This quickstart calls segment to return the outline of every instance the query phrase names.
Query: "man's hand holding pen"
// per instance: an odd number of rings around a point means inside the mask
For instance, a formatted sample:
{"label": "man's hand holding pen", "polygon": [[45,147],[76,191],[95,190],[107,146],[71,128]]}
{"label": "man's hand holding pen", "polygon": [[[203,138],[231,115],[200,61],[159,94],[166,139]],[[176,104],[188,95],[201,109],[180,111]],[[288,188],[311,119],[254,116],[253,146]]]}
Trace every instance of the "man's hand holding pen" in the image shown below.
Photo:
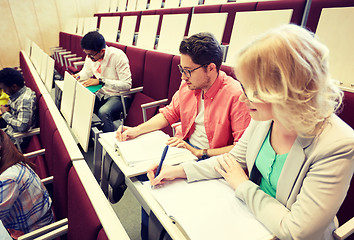
{"label": "man's hand holding pen", "polygon": [[122,125],[117,129],[116,133],[116,137],[118,141],[124,141],[135,138],[139,135],[137,130],[136,127],[132,127],[122,126]]}

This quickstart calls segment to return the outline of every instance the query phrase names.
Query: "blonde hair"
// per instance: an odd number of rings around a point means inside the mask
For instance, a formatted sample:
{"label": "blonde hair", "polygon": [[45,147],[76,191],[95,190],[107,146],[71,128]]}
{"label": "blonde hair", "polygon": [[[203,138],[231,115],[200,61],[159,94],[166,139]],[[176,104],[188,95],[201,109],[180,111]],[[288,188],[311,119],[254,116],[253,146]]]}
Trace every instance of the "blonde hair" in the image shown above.
{"label": "blonde hair", "polygon": [[343,94],[334,80],[330,78],[328,71],[328,48],[317,40],[315,36],[310,32],[296,25],[289,24],[272,30],[262,35],[239,52],[235,69],[242,69],[248,76],[250,80],[248,84],[254,94],[249,94],[249,100],[255,102],[259,101],[272,103],[273,115],[277,119],[286,127],[290,130],[295,130],[299,136],[312,136],[317,134],[320,128],[329,116],[337,110],[341,103]]}

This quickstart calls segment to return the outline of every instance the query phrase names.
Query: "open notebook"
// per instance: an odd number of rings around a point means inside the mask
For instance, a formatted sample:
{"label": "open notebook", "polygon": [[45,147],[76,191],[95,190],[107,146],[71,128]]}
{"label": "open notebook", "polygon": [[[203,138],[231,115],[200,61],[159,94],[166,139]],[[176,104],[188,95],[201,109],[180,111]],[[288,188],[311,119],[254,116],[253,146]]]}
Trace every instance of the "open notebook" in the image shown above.
{"label": "open notebook", "polygon": [[152,194],[162,207],[166,213],[178,223],[192,240],[239,239],[258,240],[271,239],[274,237],[265,226],[257,220],[244,203],[236,197],[232,188],[222,179],[215,179],[188,183],[184,180],[179,179],[169,182],[167,182],[163,185],[151,188],[149,182],[143,183]]}
{"label": "open notebook", "polygon": [[[160,130],[147,133],[142,135],[134,139],[128,140],[123,142],[119,142],[118,140],[114,139],[116,145],[118,150],[122,156],[125,162],[130,166],[146,165],[150,165],[155,162],[159,163],[160,160],[167,141],[171,137]],[[164,163],[172,165],[191,160],[197,160],[196,156],[186,149],[173,147],[169,147]]]}

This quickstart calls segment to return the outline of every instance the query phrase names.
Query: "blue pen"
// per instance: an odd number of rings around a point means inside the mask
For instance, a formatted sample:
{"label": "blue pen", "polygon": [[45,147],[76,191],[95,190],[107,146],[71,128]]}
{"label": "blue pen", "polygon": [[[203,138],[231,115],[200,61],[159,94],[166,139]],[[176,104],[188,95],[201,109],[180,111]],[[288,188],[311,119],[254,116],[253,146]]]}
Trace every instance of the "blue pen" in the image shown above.
{"label": "blue pen", "polygon": [[160,173],[162,166],[163,163],[165,159],[169,146],[170,145],[166,145],[166,147],[165,147],[162,155],[161,160],[155,174],[155,177],[157,177]]}

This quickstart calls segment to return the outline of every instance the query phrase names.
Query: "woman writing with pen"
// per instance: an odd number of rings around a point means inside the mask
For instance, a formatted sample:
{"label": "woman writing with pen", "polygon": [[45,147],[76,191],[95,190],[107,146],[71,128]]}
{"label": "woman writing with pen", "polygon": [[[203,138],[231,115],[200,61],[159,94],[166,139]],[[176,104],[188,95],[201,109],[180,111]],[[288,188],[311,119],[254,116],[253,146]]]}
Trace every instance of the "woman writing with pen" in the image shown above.
{"label": "woman writing with pen", "polygon": [[[330,77],[328,71],[328,49],[315,38],[311,32],[294,25],[286,25],[268,32],[256,39],[238,54],[235,70],[236,76],[244,88],[244,93],[241,97],[248,107],[252,118],[251,123],[239,141],[228,154],[198,162],[189,162],[176,166],[164,165],[158,177],[153,176],[157,166],[152,167],[147,173],[152,185],[160,184],[167,180],[186,177],[188,182],[223,177],[235,191],[235,195],[244,202],[257,218],[275,235],[281,239],[332,239],[332,232],[336,228],[335,216],[346,195],[354,169],[354,131],[334,114],[341,104],[342,93]],[[248,169],[249,175],[245,174],[244,169]]]}

